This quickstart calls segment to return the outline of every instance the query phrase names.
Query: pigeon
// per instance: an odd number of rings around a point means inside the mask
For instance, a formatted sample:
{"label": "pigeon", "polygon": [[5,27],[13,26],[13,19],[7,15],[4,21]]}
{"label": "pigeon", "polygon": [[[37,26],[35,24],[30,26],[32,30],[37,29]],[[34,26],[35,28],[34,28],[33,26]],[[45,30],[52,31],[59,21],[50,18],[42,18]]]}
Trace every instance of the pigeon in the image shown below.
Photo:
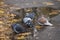
{"label": "pigeon", "polygon": [[43,16],[38,19],[38,24],[44,26],[42,25],[49,26],[53,26],[53,24],[49,22],[49,20]]}
{"label": "pigeon", "polygon": [[16,23],[14,24],[12,24],[12,28],[14,32],[18,34],[21,33],[25,32],[25,28],[20,24]]}
{"label": "pigeon", "polygon": [[35,16],[35,13],[26,13],[25,18],[24,16],[23,21],[27,26],[32,27],[33,27],[33,22],[32,22]]}

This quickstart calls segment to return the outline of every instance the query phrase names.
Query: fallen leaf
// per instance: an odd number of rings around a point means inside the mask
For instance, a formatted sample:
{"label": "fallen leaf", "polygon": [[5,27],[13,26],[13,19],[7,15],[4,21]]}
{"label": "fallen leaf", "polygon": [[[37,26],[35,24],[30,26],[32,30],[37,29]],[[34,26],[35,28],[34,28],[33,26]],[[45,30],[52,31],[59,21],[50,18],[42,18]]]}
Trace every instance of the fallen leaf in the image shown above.
{"label": "fallen leaf", "polygon": [[0,21],[0,24],[3,24],[3,21]]}
{"label": "fallen leaf", "polygon": [[41,29],[43,27],[41,26],[34,26],[38,29]]}
{"label": "fallen leaf", "polygon": [[2,10],[0,10],[0,14],[3,13],[5,12]]}
{"label": "fallen leaf", "polygon": [[18,34],[21,35],[25,36],[26,35],[30,35],[31,33],[32,32],[28,32],[26,33]]}
{"label": "fallen leaf", "polygon": [[25,37],[23,36],[19,37],[16,38],[18,39],[25,39]]}
{"label": "fallen leaf", "polygon": [[43,4],[50,5],[54,5],[54,3],[50,2],[43,2]]}

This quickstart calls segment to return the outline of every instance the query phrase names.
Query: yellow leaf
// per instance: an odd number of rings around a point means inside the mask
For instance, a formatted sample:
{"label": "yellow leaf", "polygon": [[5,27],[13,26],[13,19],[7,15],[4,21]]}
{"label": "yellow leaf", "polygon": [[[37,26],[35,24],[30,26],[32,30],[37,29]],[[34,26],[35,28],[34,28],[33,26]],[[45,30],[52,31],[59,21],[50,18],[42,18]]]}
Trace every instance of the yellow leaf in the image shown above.
{"label": "yellow leaf", "polygon": [[17,19],[13,19],[12,22],[17,22],[18,20]]}
{"label": "yellow leaf", "polygon": [[0,4],[4,4],[4,2],[0,2]]}
{"label": "yellow leaf", "polygon": [[43,2],[43,4],[50,5],[54,5],[54,3],[50,2]]}
{"label": "yellow leaf", "polygon": [[31,34],[31,32],[27,32],[25,33],[24,33],[18,35],[23,35],[23,36]]}
{"label": "yellow leaf", "polygon": [[4,11],[0,10],[0,13],[4,13]]}
{"label": "yellow leaf", "polygon": [[49,15],[54,15],[59,13],[56,11],[52,11],[54,12],[49,13]]}
{"label": "yellow leaf", "polygon": [[25,37],[23,36],[19,37],[16,38],[18,39],[25,39]]}
{"label": "yellow leaf", "polygon": [[17,16],[15,14],[11,14],[11,16]]}
{"label": "yellow leaf", "polygon": [[3,24],[3,21],[0,21],[0,24]]}
{"label": "yellow leaf", "polygon": [[33,4],[37,4],[38,3],[34,1]]}
{"label": "yellow leaf", "polygon": [[31,10],[26,10],[29,11]]}
{"label": "yellow leaf", "polygon": [[41,26],[34,26],[38,29],[41,29],[43,27]]}

